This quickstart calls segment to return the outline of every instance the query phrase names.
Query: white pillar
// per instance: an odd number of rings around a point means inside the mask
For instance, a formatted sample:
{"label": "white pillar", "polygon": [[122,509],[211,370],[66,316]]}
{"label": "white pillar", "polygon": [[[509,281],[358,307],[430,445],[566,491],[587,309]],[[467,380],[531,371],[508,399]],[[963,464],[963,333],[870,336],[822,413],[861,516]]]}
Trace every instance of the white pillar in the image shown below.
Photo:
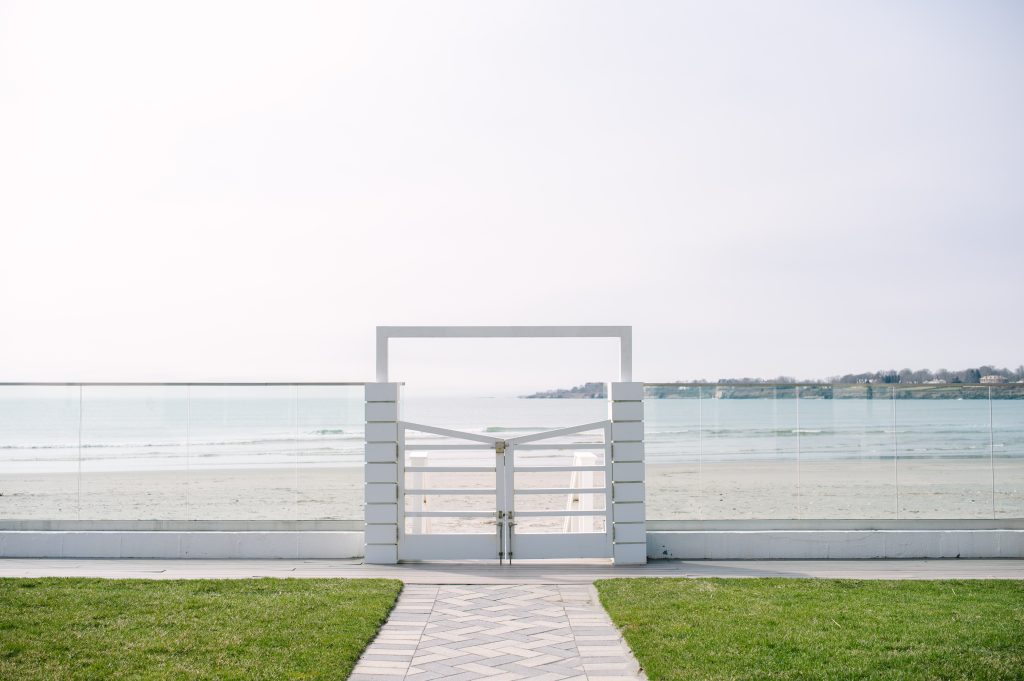
{"label": "white pillar", "polygon": [[398,478],[399,472],[398,449],[398,427],[400,400],[400,383],[367,383],[365,387],[365,463],[364,467],[365,485],[365,524],[364,528],[365,562],[369,564],[397,564],[398,518]]}
{"label": "white pillar", "polygon": [[612,382],[609,391],[609,416],[612,422],[613,518],[613,554],[615,564],[643,564],[647,562],[645,498],[644,427],[643,382]]}

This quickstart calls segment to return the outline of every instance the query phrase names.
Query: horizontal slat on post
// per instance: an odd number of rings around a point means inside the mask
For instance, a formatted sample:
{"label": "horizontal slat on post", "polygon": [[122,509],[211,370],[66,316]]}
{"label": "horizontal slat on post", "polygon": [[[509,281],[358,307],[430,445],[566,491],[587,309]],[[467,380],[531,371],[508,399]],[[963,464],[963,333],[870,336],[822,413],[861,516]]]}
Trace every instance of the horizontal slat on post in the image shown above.
{"label": "horizontal slat on post", "polygon": [[391,463],[397,460],[397,442],[369,442],[364,445],[365,459],[366,463]]}
{"label": "horizontal slat on post", "polygon": [[635,522],[644,522],[645,518],[645,504],[641,502],[639,503],[626,503],[621,502],[613,504],[613,512],[615,523],[626,522],[632,523]]}
{"label": "horizontal slat on post", "polygon": [[618,401],[610,403],[611,407],[611,416],[614,421],[639,421],[643,420],[644,414],[644,403],[639,401],[633,402]]}
{"label": "horizontal slat on post", "polygon": [[644,384],[637,382],[612,382],[609,386],[609,392],[611,400],[616,401],[642,401],[644,398]]}
{"label": "horizontal slat on post", "polygon": [[365,515],[365,521],[368,523],[397,523],[398,517],[397,508],[397,504],[394,503],[366,504]]}
{"label": "horizontal slat on post", "polygon": [[365,483],[392,483],[396,481],[397,471],[397,463],[367,463],[364,467]]}
{"label": "horizontal slat on post", "polygon": [[365,435],[365,439],[368,443],[379,442],[392,442],[397,441],[398,431],[395,422],[367,422],[364,429]]}
{"label": "horizontal slat on post", "polygon": [[645,468],[643,462],[624,462],[616,461],[613,465],[613,480],[618,483],[625,482],[643,482],[645,478]]}
{"label": "horizontal slat on post", "polygon": [[643,502],[645,499],[645,488],[644,483],[638,482],[627,482],[621,483],[617,482],[613,484],[613,497],[615,502]]}
{"label": "horizontal slat on post", "polygon": [[364,531],[365,542],[368,544],[392,544],[397,542],[397,526],[394,524],[367,524]]}
{"label": "horizontal slat on post", "polygon": [[365,503],[395,503],[397,499],[397,492],[398,486],[394,483],[366,483],[364,490]]}
{"label": "horizontal slat on post", "polygon": [[643,523],[620,523],[614,524],[614,539],[615,543],[639,543],[646,542],[646,531]]}
{"label": "horizontal slat on post", "polygon": [[612,439],[617,442],[626,441],[644,441],[644,426],[643,422],[633,421],[625,421],[621,422],[613,422],[612,429]]}
{"label": "horizontal slat on post", "polygon": [[395,422],[398,418],[398,402],[366,402],[364,408],[365,420],[369,422]]}
{"label": "horizontal slat on post", "polygon": [[398,402],[400,394],[400,383],[367,383],[365,386],[365,398],[367,402]]}
{"label": "horizontal slat on post", "polygon": [[616,442],[612,444],[613,459],[616,461],[642,461],[644,457],[644,442]]}

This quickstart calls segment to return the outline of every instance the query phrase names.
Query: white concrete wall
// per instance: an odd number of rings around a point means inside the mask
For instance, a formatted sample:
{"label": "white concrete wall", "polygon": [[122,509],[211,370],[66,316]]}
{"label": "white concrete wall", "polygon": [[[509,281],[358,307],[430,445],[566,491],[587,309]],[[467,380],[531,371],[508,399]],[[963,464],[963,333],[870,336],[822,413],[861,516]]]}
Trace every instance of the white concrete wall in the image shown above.
{"label": "white concrete wall", "polygon": [[166,531],[0,531],[0,558],[152,558],[175,559],[201,558],[268,559],[326,559],[357,558],[363,555],[363,533],[355,531],[275,531],[227,532],[210,531],[190,532]]}
{"label": "white concrete wall", "polygon": [[811,530],[651,531],[647,533],[647,553],[651,559],[717,560],[738,559],[806,559],[937,558],[1024,558],[1024,530],[901,530]]}
{"label": "white concrete wall", "polygon": [[[772,559],[971,558],[1024,558],[1024,530],[909,530],[874,530],[646,531],[646,555],[652,559],[715,560]],[[357,531],[193,531],[9,531],[0,531],[0,558],[135,558],[334,559],[357,558],[364,556],[364,533]]]}

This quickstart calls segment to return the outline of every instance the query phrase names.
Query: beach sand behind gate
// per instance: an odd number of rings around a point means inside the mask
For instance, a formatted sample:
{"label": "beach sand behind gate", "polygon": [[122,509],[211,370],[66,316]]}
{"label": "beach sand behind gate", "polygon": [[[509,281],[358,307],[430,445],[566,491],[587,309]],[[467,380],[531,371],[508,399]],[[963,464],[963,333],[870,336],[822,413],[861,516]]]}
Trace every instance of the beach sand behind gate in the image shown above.
{"label": "beach sand behind gate", "polygon": [[[1024,458],[996,458],[993,466],[984,458],[937,459],[796,461],[792,460],[689,464],[649,464],[645,474],[648,519],[896,519],[935,518],[939,519],[1024,517]],[[363,477],[361,468],[292,467],[288,468],[88,472],[0,474],[0,520],[362,520]],[[427,474],[423,486],[437,488],[494,488],[493,473],[446,474]],[[486,514],[494,510],[494,496],[430,496],[425,510],[476,510]],[[517,494],[517,510],[565,510],[567,495]],[[568,473],[517,473],[518,488],[559,488],[569,486]],[[432,530],[491,531],[490,518],[474,519],[431,519]],[[520,531],[561,527],[562,519],[520,519]],[[592,485],[603,486],[602,474],[596,473]],[[421,500],[408,499],[408,510]]]}

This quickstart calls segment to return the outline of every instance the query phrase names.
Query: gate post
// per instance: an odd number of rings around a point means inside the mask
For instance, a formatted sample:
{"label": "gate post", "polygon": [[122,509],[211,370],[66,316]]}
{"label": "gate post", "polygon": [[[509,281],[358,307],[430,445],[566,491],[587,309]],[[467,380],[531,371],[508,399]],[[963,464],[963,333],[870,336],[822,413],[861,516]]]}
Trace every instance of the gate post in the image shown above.
{"label": "gate post", "polygon": [[365,495],[364,518],[364,562],[370,564],[397,564],[398,520],[398,478],[399,472],[398,449],[398,427],[400,399],[400,383],[381,382],[365,384],[365,434],[364,491]]}
{"label": "gate post", "polygon": [[647,562],[645,495],[644,430],[644,385],[639,382],[612,382],[609,386],[609,417],[611,421],[613,502],[613,555],[615,564],[643,564]]}

